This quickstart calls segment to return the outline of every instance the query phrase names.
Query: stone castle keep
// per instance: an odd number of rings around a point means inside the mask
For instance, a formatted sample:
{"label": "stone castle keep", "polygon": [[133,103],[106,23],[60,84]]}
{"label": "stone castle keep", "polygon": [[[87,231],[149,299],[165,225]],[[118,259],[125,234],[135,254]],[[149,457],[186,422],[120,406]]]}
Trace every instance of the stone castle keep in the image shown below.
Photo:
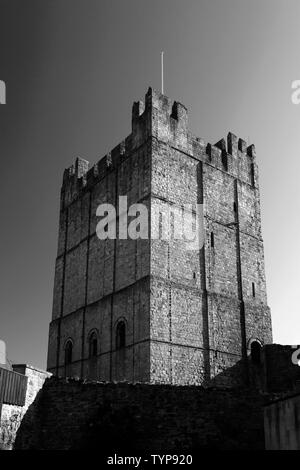
{"label": "stone castle keep", "polygon": [[[0,365],[0,449],[29,450],[96,450],[99,458],[111,455],[176,454],[196,455],[199,450],[231,450],[300,449],[299,409],[300,391],[300,368],[294,359],[295,346],[272,344],[271,313],[267,304],[258,177],[255,148],[232,134],[212,145],[189,132],[187,108],[150,88],[143,102],[133,103],[131,134],[94,166],[79,157],[64,174],[61,196],[58,249],[55,272],[53,311],[49,334],[48,373],[25,364]],[[120,238],[123,211],[119,208],[120,196],[128,196],[127,207],[140,203],[147,207],[149,232],[147,238]],[[196,209],[198,203],[203,210],[203,227],[198,228],[201,245],[188,250],[186,240],[172,236],[179,225],[175,215],[189,207]],[[117,209],[117,237],[99,240],[99,222],[106,224],[97,211],[101,204],[110,204]],[[165,221],[170,213],[171,237],[164,237]],[[128,224],[137,218],[128,214]]]}
{"label": "stone castle keep", "polygon": [[[120,381],[189,385],[205,384],[217,376],[229,374],[237,363],[244,363],[243,374],[247,373],[247,356],[258,357],[261,346],[272,342],[270,309],[267,304],[258,176],[255,149],[231,133],[213,146],[189,132],[187,108],[150,88],[143,101],[134,103],[132,111],[132,133],[90,169],[88,162],[79,158],[64,174],[61,197],[58,248],[55,271],[53,311],[49,335],[48,370],[58,376],[75,376],[106,381]],[[186,250],[184,241],[155,239],[99,240],[96,234],[97,217],[96,210],[100,203],[109,203],[117,207],[119,196],[128,196],[128,204],[143,203],[148,207],[150,231],[155,229],[157,207],[162,215],[172,208],[190,204],[203,204],[205,241],[201,250]]]}

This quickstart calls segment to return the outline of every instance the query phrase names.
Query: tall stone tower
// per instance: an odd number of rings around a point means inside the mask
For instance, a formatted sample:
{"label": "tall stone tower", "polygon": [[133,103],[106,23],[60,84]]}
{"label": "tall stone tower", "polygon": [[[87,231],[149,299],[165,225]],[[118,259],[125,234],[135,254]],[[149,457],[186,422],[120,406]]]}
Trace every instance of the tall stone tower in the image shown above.
{"label": "tall stone tower", "polygon": [[[245,142],[231,133],[213,146],[190,134],[188,126],[188,111],[183,105],[149,88],[144,101],[134,103],[132,113],[132,133],[106,156],[90,169],[87,161],[79,159],[64,174],[61,197],[58,250],[56,262],[52,321],[50,325],[48,360],[48,370],[57,375],[72,375],[108,381],[115,380],[141,381],[177,384],[201,384],[222,376],[234,381],[239,379],[239,364],[247,365],[252,346],[255,354],[261,345],[272,342],[270,310],[267,304],[257,165],[254,145],[247,147]],[[148,207],[150,233],[159,228],[162,219],[154,216],[188,204],[203,204],[204,244],[199,250],[187,250],[184,242],[178,239],[115,239],[99,240],[95,231],[99,218],[95,213],[99,204],[108,203],[118,207],[118,197],[128,196],[128,205],[141,202]]]}

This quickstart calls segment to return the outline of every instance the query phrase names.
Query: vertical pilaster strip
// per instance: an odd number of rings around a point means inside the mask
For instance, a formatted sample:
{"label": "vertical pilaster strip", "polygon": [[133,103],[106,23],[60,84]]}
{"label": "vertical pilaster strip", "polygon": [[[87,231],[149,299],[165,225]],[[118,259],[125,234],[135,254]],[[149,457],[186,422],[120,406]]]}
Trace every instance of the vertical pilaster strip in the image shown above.
{"label": "vertical pilaster strip", "polygon": [[[201,277],[202,305],[202,323],[203,327],[202,336],[203,343],[204,365],[204,382],[210,381],[211,375],[210,352],[209,324],[208,309],[208,295],[207,291],[206,270],[205,242],[206,229],[205,224],[204,213],[203,209],[203,228],[204,232],[203,237],[203,245],[199,252],[200,275]],[[203,164],[200,160],[197,170],[198,182],[197,186],[198,188],[197,202],[203,206],[204,202],[204,183]]]}
{"label": "vertical pilaster strip", "polygon": [[[169,356],[170,366],[169,364],[170,381],[171,385],[173,382],[173,362],[172,364],[173,359],[172,338],[172,300],[171,281],[170,262],[171,260],[170,245],[172,242],[173,230],[173,226],[171,216],[172,212],[171,211],[171,206],[169,190],[170,176],[170,158],[168,158],[167,179],[167,197],[169,213],[168,218],[167,217],[169,227],[168,228],[169,232],[168,236],[169,236],[167,251],[167,263],[168,295],[168,304],[169,326]],[[170,152],[171,147],[169,147]]]}
{"label": "vertical pilaster strip", "polygon": [[[134,383],[135,377],[135,321],[136,301],[135,303],[136,293],[134,285],[132,288],[132,306],[133,304],[132,313],[132,380]],[[137,280],[137,271],[138,249],[138,239],[136,239],[135,242],[135,260],[134,269],[135,273],[134,277],[135,283]],[[131,176],[132,174],[132,159],[130,159],[131,171]],[[139,306],[140,304],[140,289],[139,291]]]}
{"label": "vertical pilaster strip", "polygon": [[[149,165],[149,195],[150,193],[149,200],[148,227],[148,237],[149,259],[149,317],[149,362],[148,366],[149,374],[149,382],[151,382],[151,366],[152,362],[151,351],[151,313],[152,315],[151,308],[151,285],[152,281],[151,270],[151,265],[152,243],[152,181],[153,161],[152,161],[154,149],[153,148],[153,139],[152,135],[150,139],[150,143],[151,144],[147,143],[147,158],[150,158]],[[148,157],[148,150],[150,154]]]}
{"label": "vertical pilaster strip", "polygon": [[[85,285],[85,292],[84,305],[82,317],[82,333],[81,356],[81,376],[83,379],[84,373],[84,363],[85,335],[86,327],[85,329],[86,317],[86,312],[88,300],[88,283],[89,263],[90,247],[91,229],[90,224],[91,226],[91,217],[92,197],[92,193],[90,190],[89,195],[88,220],[87,246],[86,262]],[[82,201],[83,203],[83,198]]]}
{"label": "vertical pilaster strip", "polygon": [[244,361],[245,375],[246,383],[249,379],[247,357],[246,333],[245,310],[245,306],[243,296],[243,286],[242,271],[241,256],[240,233],[239,208],[239,200],[238,183],[238,179],[235,179],[234,185],[236,209],[235,215],[236,237],[237,266],[238,293],[238,297],[240,305],[240,319],[241,331],[242,353],[242,357]]}
{"label": "vertical pilaster strip", "polygon": [[[116,262],[117,252],[116,254],[117,246],[117,240],[119,232],[119,215],[116,211],[116,236],[114,240],[114,244],[113,267],[113,283],[111,297],[111,311],[110,334],[110,381],[112,381],[112,371],[113,349],[113,315],[114,299],[116,283]],[[115,208],[119,207],[118,206],[118,169],[116,166],[115,171]],[[108,178],[106,178],[107,187],[108,185]],[[107,188],[107,195],[108,193],[108,186]],[[125,363],[126,365],[126,360]]]}
{"label": "vertical pilaster strip", "polygon": [[65,211],[65,225],[64,229],[65,233],[64,240],[63,265],[62,281],[61,290],[61,298],[60,315],[58,323],[57,341],[56,362],[56,376],[59,372],[59,361],[61,342],[61,324],[63,315],[64,305],[64,294],[65,284],[66,262],[67,247],[68,229],[68,207],[65,207],[65,194],[63,191],[62,198],[63,203],[62,207],[62,211]]}

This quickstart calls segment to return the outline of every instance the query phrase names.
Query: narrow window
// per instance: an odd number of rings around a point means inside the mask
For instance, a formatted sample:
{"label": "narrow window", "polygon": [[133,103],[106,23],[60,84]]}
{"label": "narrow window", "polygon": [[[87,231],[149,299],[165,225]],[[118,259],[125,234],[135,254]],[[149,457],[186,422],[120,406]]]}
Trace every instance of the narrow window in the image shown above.
{"label": "narrow window", "polygon": [[251,184],[254,188],[255,184],[255,176],[254,163],[251,163],[251,170],[250,168],[251,176]]}
{"label": "narrow window", "polygon": [[65,346],[65,364],[66,366],[72,363],[73,347],[73,345],[72,340],[68,340]]}
{"label": "narrow window", "polygon": [[159,214],[159,238],[160,240],[163,239],[163,235],[164,236],[162,232],[163,222],[163,216],[161,212]]}
{"label": "narrow window", "polygon": [[91,380],[96,380],[97,378],[97,364],[98,344],[97,335],[95,331],[94,331],[90,334],[88,343],[89,351],[88,375]]}
{"label": "narrow window", "polygon": [[235,201],[233,204],[233,208],[235,213],[237,212],[237,206]]}
{"label": "narrow window", "polygon": [[255,297],[255,285],[252,281],[252,296]]}
{"label": "narrow window", "polygon": [[90,335],[89,342],[89,358],[93,358],[97,356],[98,350],[98,345],[97,336],[95,332],[94,332]]}
{"label": "narrow window", "polygon": [[214,248],[214,234],[215,233],[211,232],[211,247]]}
{"label": "narrow window", "polygon": [[259,342],[257,341],[253,341],[251,344],[251,358],[253,363],[257,365],[259,365],[261,362],[261,346]]}
{"label": "narrow window", "polygon": [[197,215],[194,213],[192,213],[192,230],[194,234],[197,229]]}
{"label": "narrow window", "polygon": [[125,323],[124,321],[120,321],[117,326],[116,331],[116,349],[119,350],[125,348],[126,344],[126,330]]}
{"label": "narrow window", "polygon": [[171,211],[170,218],[170,232],[169,236],[171,240],[174,236],[174,232],[175,220],[174,213],[175,212]]}

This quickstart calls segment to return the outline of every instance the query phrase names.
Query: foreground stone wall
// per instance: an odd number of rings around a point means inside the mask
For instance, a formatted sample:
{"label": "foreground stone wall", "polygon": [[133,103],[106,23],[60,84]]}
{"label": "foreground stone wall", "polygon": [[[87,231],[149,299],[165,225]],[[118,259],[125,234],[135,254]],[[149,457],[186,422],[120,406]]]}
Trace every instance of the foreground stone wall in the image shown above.
{"label": "foreground stone wall", "polygon": [[267,450],[300,450],[300,395],[298,391],[297,395],[288,397],[284,397],[269,405],[264,408],[264,423],[266,447]]}
{"label": "foreground stone wall", "polygon": [[297,359],[300,355],[297,351],[298,347],[287,345],[271,344],[265,346],[263,349],[263,356],[262,372],[264,379],[264,390],[271,392],[285,392],[297,389],[300,383],[300,368],[296,361],[296,357],[292,362],[292,357],[295,352]]}
{"label": "foreground stone wall", "polygon": [[3,404],[0,410],[0,449],[5,450],[11,450],[14,443],[17,431],[26,412],[35,399],[38,392],[42,387],[46,378],[51,376],[51,374],[28,365],[13,365],[13,370],[28,377],[26,396],[24,406],[18,406],[6,404]]}
{"label": "foreground stone wall", "polygon": [[195,451],[201,449],[264,449],[262,405],[264,398],[255,392],[244,389],[223,389],[180,386],[118,383],[85,383],[81,381],[52,378],[47,381],[34,402],[29,408],[18,431],[15,447],[18,450],[32,449],[67,450],[101,449],[101,453],[122,450],[127,452],[131,450],[139,451],[152,450],[164,452]]}

